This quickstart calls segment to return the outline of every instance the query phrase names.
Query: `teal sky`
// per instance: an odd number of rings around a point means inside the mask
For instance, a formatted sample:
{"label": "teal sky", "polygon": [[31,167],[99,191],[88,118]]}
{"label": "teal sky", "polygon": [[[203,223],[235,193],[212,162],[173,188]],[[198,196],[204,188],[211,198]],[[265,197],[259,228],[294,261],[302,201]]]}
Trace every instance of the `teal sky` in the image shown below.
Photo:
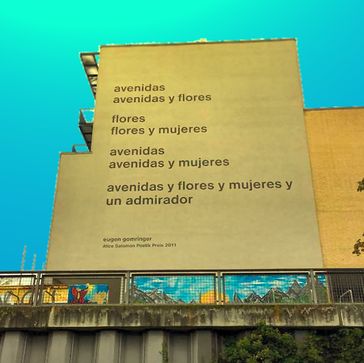
{"label": "teal sky", "polygon": [[73,144],[83,143],[77,125],[79,108],[93,107],[93,99],[79,59],[79,53],[83,51],[97,51],[100,44],[114,44],[148,42],[183,42],[206,38],[212,41],[222,40],[288,38],[294,37],[298,39],[301,72],[306,108],[341,106],[364,106],[364,40],[363,36],[364,4],[363,0],[329,1],[297,0],[283,1],[279,0],[171,1],[97,1],[79,2],[71,1],[55,2],[34,0],[2,3],[0,10],[1,67],[2,75],[0,107],[1,127],[0,137],[1,185],[1,237],[0,270],[16,270],[20,268],[23,245],[27,245],[26,269],[30,269],[34,252],[37,253],[37,269],[41,268],[45,259],[54,194],[59,152],[70,151]]}

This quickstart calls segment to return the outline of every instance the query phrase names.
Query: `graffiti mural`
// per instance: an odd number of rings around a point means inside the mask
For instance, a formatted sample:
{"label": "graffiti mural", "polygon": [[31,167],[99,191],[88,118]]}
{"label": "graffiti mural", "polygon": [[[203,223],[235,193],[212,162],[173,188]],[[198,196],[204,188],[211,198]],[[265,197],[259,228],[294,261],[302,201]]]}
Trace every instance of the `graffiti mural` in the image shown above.
{"label": "graffiti mural", "polygon": [[328,275],[324,273],[318,273],[316,274],[315,275],[315,289],[317,301],[319,303],[326,303],[330,302],[330,293],[328,283]]}
{"label": "graffiti mural", "polygon": [[215,279],[215,275],[179,275],[151,276],[143,275],[141,276],[133,276],[132,280],[131,299],[132,303],[151,304],[192,304],[197,303],[206,304],[215,303],[216,299]]}
{"label": "graffiti mural", "polygon": [[[357,297],[360,285],[351,275],[348,277],[338,273],[314,272],[314,283],[311,282],[310,274],[306,272],[300,273],[225,273],[218,277],[214,274],[177,275],[132,275],[128,291],[130,304],[209,304],[224,303],[228,304],[295,303],[312,304],[314,300],[318,303],[326,303],[337,300],[341,302],[348,298],[350,290],[351,300],[362,301],[361,297]],[[35,290],[35,285],[11,285],[12,281],[2,281],[10,285],[0,285],[0,304],[32,304],[34,292],[39,291],[41,298],[39,302],[43,304],[109,304],[109,284],[91,284],[87,283],[69,284],[46,284]],[[218,299],[218,291],[222,293]],[[120,295],[120,291],[116,294]]]}
{"label": "graffiti mural", "polygon": [[[226,298],[224,302],[237,303],[293,303],[312,303],[313,299],[313,294],[311,281],[308,274],[264,274],[260,275],[250,274],[233,274],[224,276],[224,289]],[[315,279],[315,289],[318,302],[327,302],[327,287],[325,275],[317,275]]]}
{"label": "graffiti mural", "polygon": [[109,288],[107,284],[76,284],[68,286],[68,304],[108,304]]}
{"label": "graffiti mural", "polygon": [[46,304],[52,303],[51,304],[57,303],[60,304],[67,304],[68,302],[68,286],[66,285],[51,285],[49,286],[45,286],[43,289],[43,303]]}
{"label": "graffiti mural", "polygon": [[32,286],[0,286],[0,304],[14,305],[19,304],[31,304],[32,302],[33,291]]}

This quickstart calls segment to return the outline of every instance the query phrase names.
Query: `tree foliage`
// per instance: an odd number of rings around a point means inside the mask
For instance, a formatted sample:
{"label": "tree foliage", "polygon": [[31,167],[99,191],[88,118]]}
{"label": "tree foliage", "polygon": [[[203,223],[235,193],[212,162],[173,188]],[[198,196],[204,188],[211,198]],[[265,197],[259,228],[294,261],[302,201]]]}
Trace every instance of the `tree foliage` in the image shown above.
{"label": "tree foliage", "polygon": [[329,351],[328,351],[330,362],[343,363],[349,362],[352,363],[364,363],[364,329],[357,329],[344,329],[340,330],[335,334],[330,337],[329,346]]}
{"label": "tree foliage", "polygon": [[364,363],[364,329],[341,329],[330,333],[324,332],[317,332],[309,334],[299,348],[292,334],[281,332],[277,329],[269,326],[259,325],[256,329],[247,333],[242,339],[231,339],[227,341],[220,362],[223,363],[256,363],[260,362],[267,363],[352,363]]}
{"label": "tree foliage", "polygon": [[282,333],[277,329],[269,326],[259,325],[256,329],[245,336],[242,339],[228,343],[222,357],[222,362],[227,363],[241,363],[245,362],[250,363],[264,362],[269,363],[279,363],[283,362],[292,363],[297,363],[297,347],[294,338],[288,333]]}

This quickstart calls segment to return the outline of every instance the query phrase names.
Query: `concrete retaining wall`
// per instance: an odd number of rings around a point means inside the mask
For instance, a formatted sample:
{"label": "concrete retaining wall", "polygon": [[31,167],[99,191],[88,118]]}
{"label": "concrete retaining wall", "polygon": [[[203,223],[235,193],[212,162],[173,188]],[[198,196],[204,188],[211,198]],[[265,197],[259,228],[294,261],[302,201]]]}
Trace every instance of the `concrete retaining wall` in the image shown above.
{"label": "concrete retaining wall", "polygon": [[364,327],[364,304],[343,304],[339,305],[262,305],[200,306],[196,305],[148,306],[72,306],[69,305],[32,307],[28,306],[0,306],[0,363],[96,363],[100,362],[115,363],[208,363],[216,362],[219,350],[219,342],[222,336],[230,332],[237,334],[263,321],[270,325],[292,329],[297,333],[313,328]]}
{"label": "concrete retaining wall", "polygon": [[160,330],[153,330],[136,333],[106,330],[96,332],[88,331],[51,331],[46,333],[32,332],[6,331],[1,336],[0,363],[158,363],[211,363],[215,361],[216,344],[214,339],[215,334],[210,331],[178,332],[167,332]]}
{"label": "concrete retaining wall", "polygon": [[184,328],[195,329],[252,327],[261,322],[274,326],[285,327],[311,328],[322,327],[326,328],[343,326],[347,327],[364,326],[364,304],[310,305],[249,305],[238,305],[132,305],[68,305],[31,307],[33,306],[0,306],[0,329],[77,329],[81,328],[108,329],[143,329]]}

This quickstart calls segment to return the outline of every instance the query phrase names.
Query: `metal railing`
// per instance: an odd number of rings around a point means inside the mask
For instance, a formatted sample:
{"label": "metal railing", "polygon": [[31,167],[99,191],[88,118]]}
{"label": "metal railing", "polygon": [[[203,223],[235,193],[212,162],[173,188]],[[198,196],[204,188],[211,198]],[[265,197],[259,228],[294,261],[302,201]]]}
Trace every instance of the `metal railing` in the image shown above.
{"label": "metal railing", "polygon": [[364,269],[348,269],[346,270],[282,270],[210,271],[122,271],[40,272],[6,272],[0,273],[0,305],[16,305],[83,304],[204,304],[313,304],[348,303],[364,303]]}
{"label": "metal railing", "polygon": [[[93,125],[94,113],[94,109],[92,108],[85,108],[80,110],[79,115],[79,128],[86,144],[85,145],[87,149],[84,151],[88,152],[91,151],[92,141]],[[76,148],[71,151],[75,152],[78,152],[77,148]]]}

